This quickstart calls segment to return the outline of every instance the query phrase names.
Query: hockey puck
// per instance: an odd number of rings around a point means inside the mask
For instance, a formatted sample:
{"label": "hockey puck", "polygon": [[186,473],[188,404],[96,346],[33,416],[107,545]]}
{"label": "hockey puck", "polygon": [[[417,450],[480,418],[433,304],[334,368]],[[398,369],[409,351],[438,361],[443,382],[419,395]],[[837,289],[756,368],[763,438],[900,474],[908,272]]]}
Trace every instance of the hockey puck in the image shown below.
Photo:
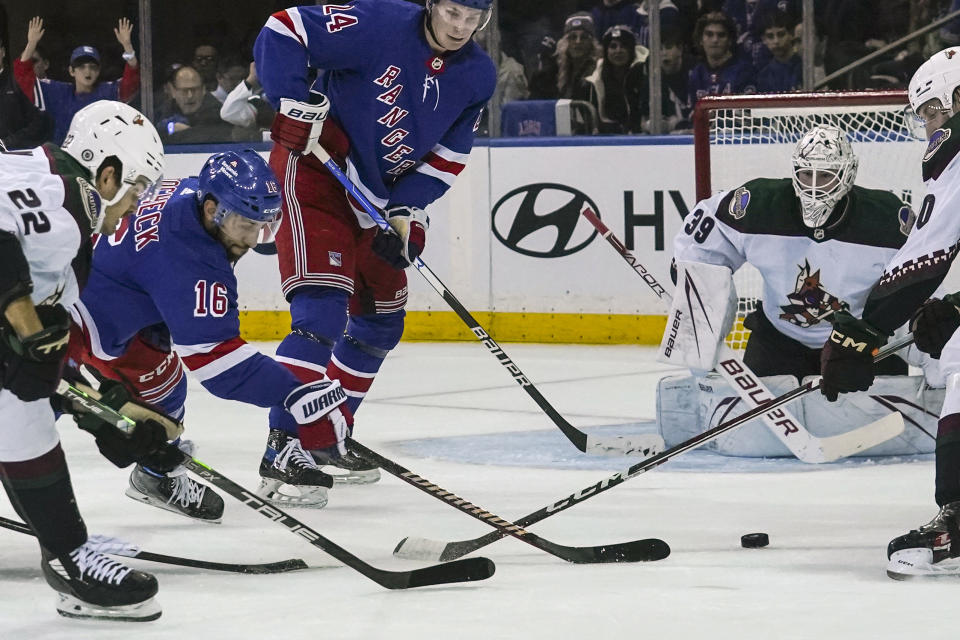
{"label": "hockey puck", "polygon": [[741,536],[741,546],[745,548],[761,548],[769,545],[769,537],[767,533],[750,533]]}

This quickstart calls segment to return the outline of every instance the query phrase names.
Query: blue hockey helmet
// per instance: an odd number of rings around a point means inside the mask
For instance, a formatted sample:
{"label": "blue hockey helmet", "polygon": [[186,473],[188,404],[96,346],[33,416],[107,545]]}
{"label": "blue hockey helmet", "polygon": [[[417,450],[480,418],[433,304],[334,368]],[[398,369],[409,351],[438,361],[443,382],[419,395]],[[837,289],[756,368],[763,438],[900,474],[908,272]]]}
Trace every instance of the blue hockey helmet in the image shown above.
{"label": "blue hockey helmet", "polygon": [[259,223],[272,223],[279,217],[281,209],[281,196],[278,181],[273,171],[258,153],[251,149],[244,149],[240,151],[228,151],[215,154],[208,158],[200,172],[198,195],[200,203],[209,195],[218,203],[218,209],[215,221],[219,225],[228,213],[234,213]]}
{"label": "blue hockey helmet", "polygon": [[451,0],[458,4],[471,8],[482,10],[489,10],[492,4],[493,0]]}

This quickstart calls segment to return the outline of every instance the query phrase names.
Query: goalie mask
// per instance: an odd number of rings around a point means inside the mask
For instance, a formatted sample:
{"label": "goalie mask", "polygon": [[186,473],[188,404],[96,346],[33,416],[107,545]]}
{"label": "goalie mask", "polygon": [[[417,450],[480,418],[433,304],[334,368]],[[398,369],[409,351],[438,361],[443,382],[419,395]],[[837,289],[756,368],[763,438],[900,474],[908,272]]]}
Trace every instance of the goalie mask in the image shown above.
{"label": "goalie mask", "polygon": [[858,161],[845,135],[840,129],[830,126],[818,126],[806,133],[798,143],[793,155],[793,173],[792,180],[795,192],[800,200],[803,222],[807,227],[816,228],[824,225],[835,207],[852,188],[857,172]]}

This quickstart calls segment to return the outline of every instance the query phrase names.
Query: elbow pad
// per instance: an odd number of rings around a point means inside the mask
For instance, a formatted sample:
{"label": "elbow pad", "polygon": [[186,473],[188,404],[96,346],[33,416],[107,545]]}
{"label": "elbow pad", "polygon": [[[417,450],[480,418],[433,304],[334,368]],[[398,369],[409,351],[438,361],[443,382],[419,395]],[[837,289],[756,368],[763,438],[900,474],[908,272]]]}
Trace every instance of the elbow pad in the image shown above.
{"label": "elbow pad", "polygon": [[33,291],[33,285],[28,264],[18,238],[10,232],[0,231],[0,317],[4,314],[7,307],[11,302],[19,298],[30,295]]}

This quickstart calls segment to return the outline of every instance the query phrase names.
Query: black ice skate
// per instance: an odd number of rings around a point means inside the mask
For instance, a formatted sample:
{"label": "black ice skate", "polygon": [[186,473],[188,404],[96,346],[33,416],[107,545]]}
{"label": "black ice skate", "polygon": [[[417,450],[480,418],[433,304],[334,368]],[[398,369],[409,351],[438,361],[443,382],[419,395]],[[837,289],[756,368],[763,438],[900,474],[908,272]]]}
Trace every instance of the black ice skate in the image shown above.
{"label": "black ice skate", "polygon": [[159,591],[157,582],[153,575],[131,569],[96,550],[95,546],[87,542],[61,558],[43,549],[41,566],[46,581],[58,594],[57,609],[59,614],[66,617],[116,620],[123,621],[150,621],[161,617],[161,607],[152,597]]}
{"label": "black ice skate", "polygon": [[960,501],[945,504],[932,520],[919,528],[892,540],[888,546],[888,556],[887,575],[891,578],[900,580],[935,577],[960,576]]}
{"label": "black ice skate", "polygon": [[211,489],[187,476],[185,468],[180,466],[167,474],[158,474],[138,464],[131,473],[126,495],[136,500],[207,523],[220,523],[224,507],[223,499]]}
{"label": "black ice skate", "polygon": [[280,507],[292,507],[323,508],[328,502],[327,489],[333,486],[333,478],[322,471],[312,458],[302,447],[299,439],[279,429],[270,429],[268,437],[267,446],[259,468],[261,483],[256,493],[265,500]]}
{"label": "black ice skate", "polygon": [[325,471],[332,476],[335,484],[368,484],[376,482],[380,479],[380,472],[378,467],[362,458],[353,452],[348,450],[346,454],[338,457],[332,455],[326,450],[311,450],[311,454],[316,462],[323,467]]}

